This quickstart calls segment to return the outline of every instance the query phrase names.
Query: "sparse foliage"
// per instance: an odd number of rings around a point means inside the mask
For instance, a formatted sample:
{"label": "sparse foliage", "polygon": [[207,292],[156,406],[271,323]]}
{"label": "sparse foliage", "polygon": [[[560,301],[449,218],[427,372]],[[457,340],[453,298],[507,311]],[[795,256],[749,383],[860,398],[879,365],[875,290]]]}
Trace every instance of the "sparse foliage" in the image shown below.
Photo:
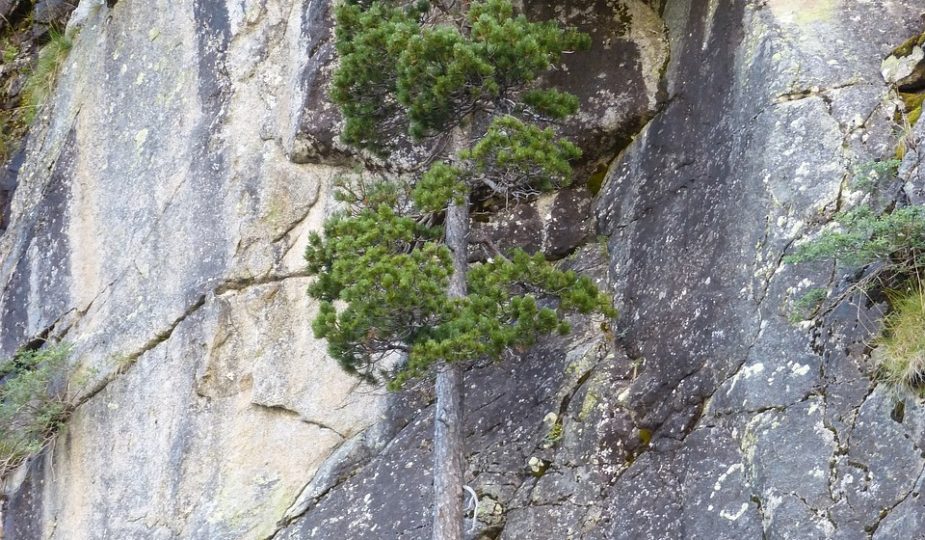
{"label": "sparse foliage", "polygon": [[851,187],[854,189],[867,192],[874,192],[881,186],[884,179],[895,178],[902,161],[895,159],[866,162],[855,167],[853,171],[854,177]]}
{"label": "sparse foliage", "polygon": [[63,33],[53,29],[49,31],[50,41],[41,49],[37,63],[27,79],[22,92],[21,106],[25,112],[25,123],[30,124],[35,115],[45,103],[53,91],[56,80],[73,45],[71,40]]}
{"label": "sparse foliage", "polygon": [[[828,289],[812,289],[794,304],[793,320],[801,320],[823,313],[856,292],[875,289],[885,292],[890,301],[891,311],[884,319],[884,333],[874,342],[883,349],[879,355],[878,367],[880,375],[895,387],[920,388],[925,384],[925,293],[923,289],[925,274],[925,207],[912,205],[881,212],[874,211],[870,205],[864,204],[854,209],[835,215],[834,226],[814,239],[799,246],[795,252],[783,260],[789,264],[834,259],[840,266],[863,271],[861,278],[839,294],[829,297]],[[895,176],[899,162],[891,160],[864,165],[855,169],[856,188],[875,194],[883,179]]]}
{"label": "sparse foliage", "polygon": [[905,281],[925,274],[925,207],[917,206],[902,207],[886,213],[877,213],[866,204],[857,208],[835,215],[834,227],[823,232],[816,238],[799,246],[793,254],[784,258],[785,263],[796,264],[824,260],[835,260],[840,266],[856,269],[867,268],[862,278],[839,294],[829,297],[818,290],[812,290],[795,302],[792,319],[801,320],[827,311],[855,292],[874,288],[890,289]]}
{"label": "sparse foliage", "polygon": [[67,378],[67,364],[70,348],[65,345],[57,345],[34,351],[22,351],[4,363],[0,370],[0,479],[31,456],[41,451],[68,417],[72,409],[66,398]]}
{"label": "sparse foliage", "polygon": [[879,366],[881,376],[888,382],[897,387],[921,392],[925,382],[925,285],[922,280],[915,280],[904,290],[890,293],[892,312],[884,319],[884,333],[875,343],[884,349]]}
{"label": "sparse foliage", "polygon": [[19,94],[18,106],[0,111],[0,164],[8,160],[17,149],[29,126],[53,90],[56,80],[72,46],[71,40],[52,28],[49,32],[50,40],[42,49],[34,66],[30,69],[27,63],[18,61],[15,66],[9,63],[21,55],[19,49],[10,41],[0,47],[0,54],[8,68],[6,74],[12,72],[15,79],[20,72],[26,75],[23,87]]}
{"label": "sparse foliage", "polygon": [[860,267],[876,263],[880,265],[876,272],[881,277],[887,274],[913,274],[916,270],[925,269],[925,206],[908,206],[880,215],[867,206],[862,206],[835,216],[836,228],[822,233],[818,238],[799,247],[794,254],[785,258],[785,262],[798,263],[833,258],[847,266]]}

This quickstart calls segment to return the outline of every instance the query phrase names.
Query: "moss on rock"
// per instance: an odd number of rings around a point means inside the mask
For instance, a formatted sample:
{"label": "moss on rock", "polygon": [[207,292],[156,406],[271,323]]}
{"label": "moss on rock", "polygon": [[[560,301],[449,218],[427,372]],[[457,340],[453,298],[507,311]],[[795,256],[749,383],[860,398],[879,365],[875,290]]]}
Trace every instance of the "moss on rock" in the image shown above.
{"label": "moss on rock", "polygon": [[914,126],[921,116],[923,103],[925,100],[925,92],[919,93],[910,93],[900,92],[899,95],[904,105],[904,111],[907,121],[910,126]]}
{"label": "moss on rock", "polygon": [[893,50],[891,54],[897,57],[904,57],[911,54],[916,46],[921,46],[925,45],[925,31],[922,34],[911,37]]}

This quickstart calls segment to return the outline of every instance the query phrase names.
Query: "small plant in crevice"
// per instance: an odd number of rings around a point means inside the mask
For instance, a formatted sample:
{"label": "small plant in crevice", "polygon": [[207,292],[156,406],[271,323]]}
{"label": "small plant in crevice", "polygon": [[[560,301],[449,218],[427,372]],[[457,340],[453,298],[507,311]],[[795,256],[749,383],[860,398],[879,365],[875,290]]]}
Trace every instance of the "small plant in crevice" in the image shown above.
{"label": "small plant in crevice", "polygon": [[925,99],[925,94],[919,93],[907,93],[899,92],[897,96],[899,100],[899,106],[894,117],[894,123],[896,130],[897,143],[894,155],[895,159],[901,160],[905,157],[906,153],[917,146],[918,142],[916,135],[913,129],[922,116],[922,104]]}
{"label": "small plant in crevice", "polygon": [[51,94],[57,79],[73,45],[71,39],[61,32],[50,30],[50,41],[41,49],[37,63],[28,77],[22,90],[21,107],[24,112],[24,122],[29,125],[39,110]]}
{"label": "small plant in crevice", "polygon": [[[833,227],[813,240],[800,245],[792,255],[784,258],[784,262],[792,264],[834,259],[841,267],[857,270],[860,277],[838,294],[830,296],[828,289],[813,289],[794,303],[792,320],[805,320],[825,314],[855,293],[872,291],[885,292],[892,311],[884,318],[884,333],[871,344],[882,348],[876,362],[879,375],[893,386],[910,389],[925,387],[925,294],[922,287],[925,274],[925,206],[904,206],[877,213],[868,203],[835,215]],[[892,173],[896,165],[892,162],[884,162],[870,173],[879,176]],[[869,185],[871,190],[876,189],[876,180]]]}
{"label": "small plant in crevice", "polygon": [[883,349],[879,366],[881,376],[895,387],[921,391],[925,383],[925,281],[916,277],[907,287],[900,291],[890,291],[888,294],[893,311],[884,319],[884,333],[874,343]]}
{"label": "small plant in crevice", "polygon": [[895,178],[902,161],[897,159],[871,161],[855,166],[853,170],[854,178],[851,184],[852,189],[869,193],[876,192],[882,184],[884,179]]}
{"label": "small plant in crevice", "polygon": [[3,64],[11,64],[19,54],[19,48],[13,43],[7,39],[4,39],[0,44],[0,56],[2,59]]}
{"label": "small plant in crevice", "polygon": [[811,319],[816,315],[828,296],[828,290],[825,288],[812,288],[794,302],[789,317],[790,322],[794,324]]}
{"label": "small plant in crevice", "polygon": [[30,457],[42,451],[67,419],[73,408],[67,397],[68,375],[68,360],[71,350],[68,345],[58,344],[34,351],[28,350],[19,352],[0,366],[0,480]]}
{"label": "small plant in crevice", "polygon": [[549,429],[542,442],[541,447],[546,448],[550,448],[556,445],[562,440],[564,433],[564,427],[562,419],[556,417]]}

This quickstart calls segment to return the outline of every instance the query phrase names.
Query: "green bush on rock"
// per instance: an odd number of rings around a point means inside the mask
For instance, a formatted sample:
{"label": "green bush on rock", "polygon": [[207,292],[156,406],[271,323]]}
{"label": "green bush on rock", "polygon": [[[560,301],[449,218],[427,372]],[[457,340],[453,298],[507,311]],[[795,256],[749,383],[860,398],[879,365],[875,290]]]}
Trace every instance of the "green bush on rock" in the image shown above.
{"label": "green bush on rock", "polygon": [[0,369],[0,480],[32,455],[39,453],[52,438],[70,414],[72,408],[66,397],[68,357],[70,353],[70,346],[59,344],[34,351],[22,351],[4,363]]}
{"label": "green bush on rock", "polygon": [[[794,319],[803,319],[825,312],[859,290],[879,290],[887,293],[892,310],[884,319],[884,334],[873,343],[884,349],[877,355],[879,374],[888,382],[897,387],[921,390],[925,385],[925,265],[925,206],[906,206],[878,214],[867,204],[835,215],[836,227],[823,233],[817,238],[798,247],[794,253],[783,260],[789,264],[834,259],[841,265],[864,270],[863,277],[840,294],[828,299],[826,289],[813,289],[794,304]],[[884,167],[894,168],[896,164],[888,163]]]}

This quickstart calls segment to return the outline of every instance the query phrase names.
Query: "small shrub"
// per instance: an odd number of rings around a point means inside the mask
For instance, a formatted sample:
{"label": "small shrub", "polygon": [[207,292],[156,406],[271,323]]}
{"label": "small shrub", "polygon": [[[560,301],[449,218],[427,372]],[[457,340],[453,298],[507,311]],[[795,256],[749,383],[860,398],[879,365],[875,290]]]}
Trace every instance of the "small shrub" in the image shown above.
{"label": "small shrub", "polygon": [[66,385],[67,361],[71,348],[60,344],[35,351],[24,351],[17,354],[0,368],[0,480],[27,459],[42,450],[66,420],[72,408],[66,398]]}
{"label": "small shrub", "polygon": [[72,41],[62,33],[52,30],[50,34],[50,41],[40,51],[38,61],[34,69],[29,75],[22,92],[21,106],[25,112],[24,120],[27,125],[34,119],[35,115],[51,94],[56,80],[62,68],[72,46]]}
{"label": "small shrub", "polygon": [[891,160],[872,161],[859,165],[854,168],[854,179],[851,186],[854,189],[867,192],[875,192],[885,178],[891,178],[895,177],[902,162],[896,159],[889,159]]}
{"label": "small shrub", "polygon": [[862,206],[856,209],[836,215],[835,220],[837,227],[822,234],[816,239],[799,246],[795,253],[785,258],[784,262],[792,264],[833,258],[846,266],[861,267],[879,263],[872,275],[878,278],[901,275],[912,276],[925,269],[925,206],[910,206],[897,209],[889,213],[877,214],[868,206]]}
{"label": "small shrub", "polygon": [[797,323],[804,320],[809,320],[816,314],[828,295],[827,289],[823,288],[812,288],[794,302],[790,316],[791,323]]}
{"label": "small shrub", "polygon": [[890,295],[893,310],[884,320],[885,330],[883,336],[877,340],[876,344],[883,348],[882,360],[879,367],[883,378],[895,386],[908,389],[922,388],[925,383],[925,283],[916,280],[915,285],[910,287],[904,292]]}
{"label": "small shrub", "polygon": [[[794,318],[799,320],[823,313],[859,290],[876,289],[886,291],[892,310],[884,319],[884,334],[873,343],[883,348],[877,359],[879,373],[885,381],[897,387],[911,389],[925,387],[925,292],[922,279],[925,274],[925,206],[907,206],[882,214],[875,213],[868,205],[836,215],[836,227],[823,233],[816,239],[800,246],[794,254],[783,259],[788,263],[799,263],[833,258],[845,266],[865,270],[862,278],[833,298],[826,300],[826,289],[814,289],[795,304]],[[889,292],[898,289],[903,293]]]}

